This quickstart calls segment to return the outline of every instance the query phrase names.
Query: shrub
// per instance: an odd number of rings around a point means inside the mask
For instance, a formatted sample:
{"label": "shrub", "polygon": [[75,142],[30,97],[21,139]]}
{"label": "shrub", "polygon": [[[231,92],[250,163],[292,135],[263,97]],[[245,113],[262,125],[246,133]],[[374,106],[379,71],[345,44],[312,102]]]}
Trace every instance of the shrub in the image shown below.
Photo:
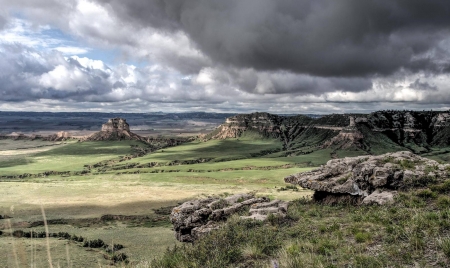
{"label": "shrub", "polygon": [[328,240],[324,240],[318,243],[316,250],[317,253],[321,255],[327,256],[331,256],[333,252],[337,247],[336,245],[327,239]]}
{"label": "shrub", "polygon": [[128,263],[128,256],[124,253],[116,253],[111,256],[111,260],[115,263],[119,262],[123,262]]}
{"label": "shrub", "polygon": [[213,210],[225,208],[228,204],[228,202],[227,201],[223,199],[219,199],[219,200],[211,204],[211,209]]}
{"label": "shrub", "polygon": [[441,208],[449,208],[450,206],[450,198],[446,196],[440,196],[437,201],[437,205]]}
{"label": "shrub", "polygon": [[406,160],[401,160],[397,162],[403,170],[404,169],[414,169],[415,167],[415,163],[413,161],[405,159]]}
{"label": "shrub", "polygon": [[83,247],[97,248],[101,248],[105,246],[105,245],[104,241],[100,239],[95,239],[97,240],[88,240],[84,241]]}
{"label": "shrub", "polygon": [[17,238],[20,238],[24,236],[24,231],[20,230],[17,230],[13,231],[12,235]]}
{"label": "shrub", "polygon": [[437,193],[436,193],[429,189],[422,189],[424,190],[420,190],[415,193],[418,196],[425,199],[436,198],[437,198]]}
{"label": "shrub", "polygon": [[450,238],[445,238],[441,240],[440,245],[442,250],[447,257],[450,258]]}
{"label": "shrub", "polygon": [[357,243],[363,243],[371,240],[371,235],[369,233],[365,232],[357,232],[355,235],[355,239]]}
{"label": "shrub", "polygon": [[450,180],[446,180],[445,182],[441,184],[435,185],[430,186],[431,190],[441,193],[450,193]]}

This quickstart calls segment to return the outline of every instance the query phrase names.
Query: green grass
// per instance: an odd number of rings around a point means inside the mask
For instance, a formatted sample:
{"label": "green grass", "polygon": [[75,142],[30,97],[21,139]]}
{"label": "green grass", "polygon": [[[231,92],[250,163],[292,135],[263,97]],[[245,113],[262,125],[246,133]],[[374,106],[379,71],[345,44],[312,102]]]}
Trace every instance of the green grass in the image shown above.
{"label": "green grass", "polygon": [[212,140],[205,142],[197,141],[170,148],[163,149],[143,157],[130,161],[131,162],[138,162],[142,164],[150,162],[167,162],[177,160],[192,160],[202,158],[214,158],[214,161],[232,160],[250,158],[252,154],[259,153],[262,151],[280,148],[281,144],[279,141],[272,139],[249,140],[245,139],[228,139],[226,140]]}
{"label": "green grass", "polygon": [[390,206],[331,206],[316,204],[303,198],[292,203],[288,211],[288,219],[273,219],[264,223],[245,221],[233,218],[221,229],[212,233],[194,244],[171,248],[161,257],[153,261],[151,267],[273,267],[274,261],[281,267],[400,267],[417,265],[421,267],[435,266],[447,268],[450,263],[450,246],[448,233],[450,212],[449,207],[441,208],[437,202],[428,200],[422,203],[410,202],[418,198],[412,194],[407,194],[398,199],[397,204]]}
{"label": "green grass", "polygon": [[4,160],[0,160],[0,175],[14,175],[28,173],[34,174],[49,171],[79,171],[83,170],[83,166],[89,164],[94,164],[98,162],[129,154],[133,151],[130,145],[141,145],[143,144],[131,141],[109,142],[92,142],[72,143],[56,147],[46,151],[22,155],[16,157],[12,159]]}

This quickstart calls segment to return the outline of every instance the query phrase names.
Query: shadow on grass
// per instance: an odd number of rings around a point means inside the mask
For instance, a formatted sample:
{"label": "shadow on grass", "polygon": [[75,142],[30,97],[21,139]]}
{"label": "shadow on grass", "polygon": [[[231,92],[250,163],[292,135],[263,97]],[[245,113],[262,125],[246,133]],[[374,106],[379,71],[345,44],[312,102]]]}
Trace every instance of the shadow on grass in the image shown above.
{"label": "shadow on grass", "polygon": [[3,160],[0,160],[0,168],[6,168],[18,166],[31,164],[35,162],[35,161],[29,158],[25,158],[15,158]]}

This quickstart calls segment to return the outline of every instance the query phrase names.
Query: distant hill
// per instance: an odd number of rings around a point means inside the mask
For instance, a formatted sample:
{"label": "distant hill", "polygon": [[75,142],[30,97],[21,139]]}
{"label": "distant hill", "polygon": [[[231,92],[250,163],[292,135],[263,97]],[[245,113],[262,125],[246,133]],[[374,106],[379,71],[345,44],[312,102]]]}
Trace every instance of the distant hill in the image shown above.
{"label": "distant hill", "polygon": [[430,152],[434,149],[450,146],[450,112],[420,111],[378,111],[370,114],[333,114],[315,118],[310,116],[303,115],[289,116],[283,116],[266,113],[241,114],[227,118],[225,122],[210,134],[206,135],[204,139],[217,139],[236,138],[250,136],[264,138],[277,138],[284,142],[283,149],[287,155],[293,155],[304,154],[319,149],[330,148],[334,150],[352,150],[364,152],[370,154],[378,154],[406,149],[416,153],[425,153]]}
{"label": "distant hill", "polygon": [[89,136],[84,140],[89,141],[108,141],[125,140],[129,140],[146,141],[146,139],[130,131],[129,125],[125,119],[119,118],[113,118],[108,120],[108,122],[102,125],[101,131],[95,133]]}

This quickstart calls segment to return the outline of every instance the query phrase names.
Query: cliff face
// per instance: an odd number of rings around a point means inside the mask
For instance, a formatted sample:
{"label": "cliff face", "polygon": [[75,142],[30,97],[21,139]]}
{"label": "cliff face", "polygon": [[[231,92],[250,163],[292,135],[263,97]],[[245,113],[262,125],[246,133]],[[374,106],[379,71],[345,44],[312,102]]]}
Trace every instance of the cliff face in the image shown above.
{"label": "cliff face", "polygon": [[125,119],[119,118],[112,118],[114,119],[109,119],[107,123],[102,125],[102,127],[101,131],[107,131],[111,132],[118,131],[130,131],[129,125],[126,121]]}
{"label": "cliff face", "polygon": [[398,149],[405,148],[418,153],[429,151],[431,147],[442,147],[450,145],[450,112],[414,111],[379,111],[369,114],[339,114],[327,115],[316,119],[305,116],[282,116],[265,113],[242,114],[228,118],[225,123],[220,126],[213,132],[206,136],[206,139],[216,139],[237,138],[249,133],[255,133],[263,137],[280,139],[284,145],[284,150],[294,150],[298,148],[316,148],[353,149],[361,150],[371,153],[384,148]]}

